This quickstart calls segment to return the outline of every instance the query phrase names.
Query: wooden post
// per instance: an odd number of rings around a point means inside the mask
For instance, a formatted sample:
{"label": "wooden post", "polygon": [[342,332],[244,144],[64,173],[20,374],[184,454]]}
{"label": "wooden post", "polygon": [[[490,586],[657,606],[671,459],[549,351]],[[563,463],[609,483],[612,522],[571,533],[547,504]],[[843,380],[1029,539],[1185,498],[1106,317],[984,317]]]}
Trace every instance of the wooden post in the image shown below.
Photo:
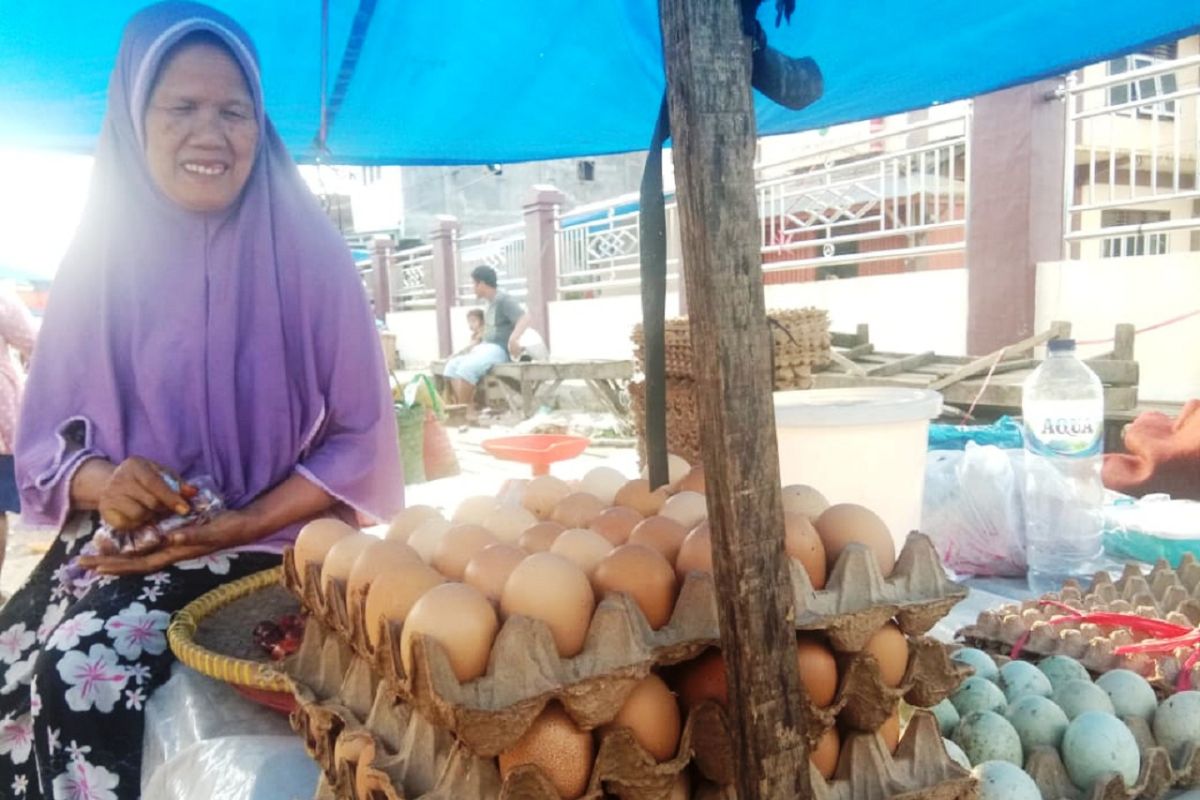
{"label": "wooden post", "polygon": [[389,272],[389,265],[392,248],[392,240],[387,237],[375,237],[372,242],[371,255],[373,277],[372,286],[373,303],[375,316],[378,320],[386,322],[387,314],[392,310],[391,306],[392,300],[390,289]]}
{"label": "wooden post", "polygon": [[772,342],[765,311],[754,186],[755,125],[752,105],[750,41],[742,33],[739,0],[660,0],[681,237],[700,416],[722,645],[729,677],[738,795],[743,800],[776,800],[812,797],[801,688],[797,670],[794,602],[783,543],[783,518],[770,363]]}
{"label": "wooden post", "polygon": [[460,225],[455,217],[440,214],[436,219],[436,225],[430,235],[430,241],[433,249],[431,269],[433,286],[435,290],[439,358],[449,358],[454,351],[452,339],[452,327],[451,316],[457,305],[458,296],[457,277],[458,272],[456,242]]}

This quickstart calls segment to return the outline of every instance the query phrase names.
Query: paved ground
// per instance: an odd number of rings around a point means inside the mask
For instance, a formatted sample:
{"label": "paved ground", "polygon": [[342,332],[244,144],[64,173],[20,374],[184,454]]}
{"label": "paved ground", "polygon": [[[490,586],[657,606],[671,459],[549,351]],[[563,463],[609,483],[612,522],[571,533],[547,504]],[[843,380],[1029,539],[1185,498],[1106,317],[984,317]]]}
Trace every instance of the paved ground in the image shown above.
{"label": "paved ground", "polygon": [[[530,478],[530,468],[522,464],[497,460],[483,450],[481,443],[485,439],[510,433],[511,429],[498,426],[490,428],[470,428],[463,430],[448,430],[462,471],[458,476],[406,487],[406,501],[407,505],[424,504],[439,507],[449,516],[465,497],[483,494],[497,495],[507,480]],[[18,517],[10,515],[10,528],[6,559],[0,572],[0,592],[7,598],[22,584],[46,551],[55,534],[53,530],[20,525]],[[610,444],[591,447],[576,459],[556,465],[551,469],[551,473],[568,480],[578,478],[596,466],[609,465],[632,477],[638,472],[635,449],[627,442],[615,441]]]}

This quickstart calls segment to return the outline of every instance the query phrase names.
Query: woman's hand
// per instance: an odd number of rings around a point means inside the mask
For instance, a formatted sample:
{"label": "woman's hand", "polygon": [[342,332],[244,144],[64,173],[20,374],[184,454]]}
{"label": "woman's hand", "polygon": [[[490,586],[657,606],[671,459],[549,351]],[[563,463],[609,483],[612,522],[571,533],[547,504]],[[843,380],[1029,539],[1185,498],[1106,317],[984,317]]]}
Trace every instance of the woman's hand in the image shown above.
{"label": "woman's hand", "polygon": [[185,527],[167,534],[162,545],[150,553],[80,557],[79,564],[84,568],[111,575],[138,575],[159,571],[177,562],[197,558],[224,549],[247,544],[258,537],[246,514],[240,511],[226,511],[204,524]]}
{"label": "woman's hand", "polygon": [[175,491],[162,476],[171,472],[159,465],[141,457],[130,457],[112,470],[99,492],[96,505],[104,522],[116,530],[122,531],[131,530],[170,513],[185,514],[190,511],[190,506],[182,493],[188,489],[181,485],[181,491]]}

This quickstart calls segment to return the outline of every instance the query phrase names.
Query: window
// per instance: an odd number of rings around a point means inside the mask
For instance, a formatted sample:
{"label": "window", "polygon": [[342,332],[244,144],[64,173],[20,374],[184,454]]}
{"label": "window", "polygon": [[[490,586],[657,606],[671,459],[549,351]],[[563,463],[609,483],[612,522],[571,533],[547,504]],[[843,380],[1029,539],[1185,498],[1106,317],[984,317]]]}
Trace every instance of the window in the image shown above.
{"label": "window", "polygon": [[382,174],[382,168],[378,166],[368,166],[362,168],[362,178],[364,186],[369,185],[379,180]]}
{"label": "window", "polygon": [[[1166,254],[1168,247],[1168,236],[1166,232],[1134,232],[1102,239],[1102,256],[1106,258]],[[1139,226],[1157,222],[1169,221],[1171,212],[1154,210],[1110,209],[1101,212],[1101,228]]]}
{"label": "window", "polygon": [[[1108,90],[1108,105],[1117,106],[1132,102],[1142,103],[1133,109],[1128,109],[1119,113],[1134,114],[1140,117],[1157,117],[1161,119],[1175,119],[1176,101],[1170,100],[1154,103],[1147,102],[1156,97],[1171,94],[1178,90],[1176,73],[1166,72],[1148,76],[1126,83],[1113,85]],[[1173,58],[1173,49],[1157,48],[1150,53],[1137,53],[1108,61],[1108,74],[1113,75],[1146,68]]]}
{"label": "window", "polygon": [[579,181],[595,181],[595,162],[591,160],[582,160],[577,162],[577,175]]}

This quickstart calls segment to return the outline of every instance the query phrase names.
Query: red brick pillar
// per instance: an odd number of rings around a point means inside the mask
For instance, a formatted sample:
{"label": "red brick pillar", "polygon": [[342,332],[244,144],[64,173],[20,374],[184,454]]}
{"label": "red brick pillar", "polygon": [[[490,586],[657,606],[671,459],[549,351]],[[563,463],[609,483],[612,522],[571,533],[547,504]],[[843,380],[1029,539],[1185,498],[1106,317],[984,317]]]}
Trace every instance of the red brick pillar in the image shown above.
{"label": "red brick pillar", "polygon": [[557,264],[555,236],[556,225],[555,216],[557,207],[565,201],[565,196],[551,185],[533,185],[530,199],[523,205],[525,224],[525,264],[527,284],[526,308],[531,318],[531,326],[541,334],[549,348],[551,344],[551,333],[549,329],[549,303],[558,299]]}
{"label": "red brick pillar", "polygon": [[1059,80],[1044,80],[996,92],[975,98],[970,141],[970,162],[968,222],[966,257],[968,272],[968,313],[967,352],[982,355],[1034,334],[1036,263],[1061,259],[1063,252],[1064,186],[1066,123],[1066,106],[1054,96]]}
{"label": "red brick pillar", "polygon": [[451,325],[451,317],[457,301],[457,254],[456,241],[460,225],[455,217],[439,214],[436,226],[429,236],[433,250],[431,267],[433,284],[436,294],[436,313],[439,356],[443,358],[449,357],[453,352]]}
{"label": "red brick pillar", "polygon": [[389,266],[392,243],[391,239],[387,237],[375,237],[372,241],[371,255],[372,269],[372,277],[373,307],[376,318],[386,323],[386,315],[391,310],[391,299],[389,275]]}

